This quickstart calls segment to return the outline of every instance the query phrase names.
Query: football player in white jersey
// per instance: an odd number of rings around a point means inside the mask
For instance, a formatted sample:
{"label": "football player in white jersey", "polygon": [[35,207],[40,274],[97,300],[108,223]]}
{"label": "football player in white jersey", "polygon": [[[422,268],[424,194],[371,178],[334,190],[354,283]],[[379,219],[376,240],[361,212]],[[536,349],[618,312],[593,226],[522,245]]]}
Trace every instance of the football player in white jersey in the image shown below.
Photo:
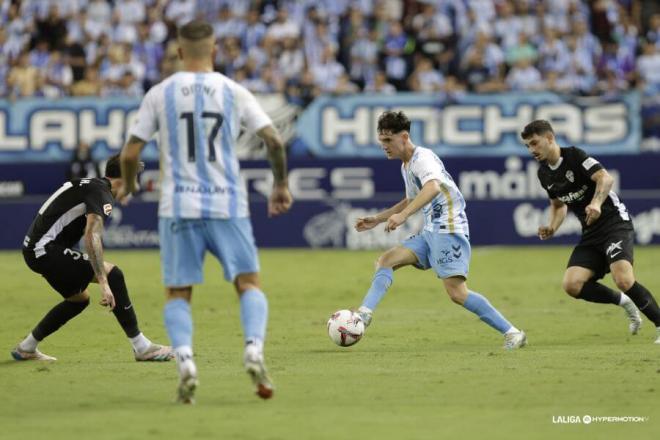
{"label": "football player in white jersey", "polygon": [[432,268],[443,282],[445,289],[452,300],[478,316],[481,320],[505,336],[504,349],[514,349],[526,345],[526,336],[524,332],[516,328],[497,311],[483,295],[468,289],[466,283],[471,252],[469,241],[469,231],[464,198],[440,159],[429,149],[414,145],[410,139],[410,121],[403,112],[386,111],[378,119],[378,139],[388,159],[401,159],[402,165],[401,170],[406,190],[405,198],[392,207],[373,216],[357,219],[355,227],[359,232],[371,229],[385,222],[385,232],[392,231],[403,224],[410,216],[421,209],[424,216],[424,227],[422,231],[381,255],[377,261],[376,272],[370,288],[357,313],[367,327],[371,322],[374,310],[392,284],[393,271],[410,264],[424,270]]}
{"label": "football player in white jersey", "polygon": [[285,213],[293,203],[288,187],[285,149],[278,132],[253,95],[245,88],[219,73],[212,71],[216,51],[213,27],[204,21],[195,20],[181,27],[178,32],[179,56],[183,63],[183,70],[172,75],[148,91],[140,107],[135,125],[130,130],[130,137],[121,154],[125,194],[136,191],[134,179],[141,150],[155,133],[160,152],[161,192],[159,207],[159,227],[162,275],[168,300],[164,309],[165,324],[175,352],[180,378],[177,399],[183,403],[193,403],[195,390],[198,384],[196,366],[193,360],[190,302],[193,284],[201,284],[204,254],[208,250],[222,263],[226,280],[233,283],[240,298],[241,318],[245,339],[244,364],[256,387],[257,394],[264,399],[272,397],[273,387],[264,365],[263,350],[268,310],[267,300],[260,288],[258,257],[249,217],[247,196],[235,150],[236,140],[242,127],[260,136],[265,142],[274,177],[273,187],[268,206],[269,216]]}

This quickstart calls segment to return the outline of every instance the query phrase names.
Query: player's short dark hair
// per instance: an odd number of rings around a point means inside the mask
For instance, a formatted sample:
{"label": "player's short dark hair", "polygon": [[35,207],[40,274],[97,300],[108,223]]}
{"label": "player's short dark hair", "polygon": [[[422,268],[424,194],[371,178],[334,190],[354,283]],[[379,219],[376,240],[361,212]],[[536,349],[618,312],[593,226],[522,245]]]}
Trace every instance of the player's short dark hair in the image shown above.
{"label": "player's short dark hair", "polygon": [[385,111],[378,117],[377,130],[379,134],[385,131],[395,134],[404,131],[410,132],[411,120],[401,111],[397,112],[391,111]]}
{"label": "player's short dark hair", "polygon": [[210,37],[215,33],[211,24],[203,20],[193,20],[178,28],[178,36],[183,39],[191,41],[196,41],[205,39]]}
{"label": "player's short dark hair", "polygon": [[540,136],[549,132],[554,135],[554,131],[550,123],[546,120],[534,120],[525,126],[521,134],[522,139],[528,139],[535,135],[539,135]]}
{"label": "player's short dark hair", "polygon": [[112,156],[107,160],[105,170],[105,177],[112,178],[121,178],[120,153]]}

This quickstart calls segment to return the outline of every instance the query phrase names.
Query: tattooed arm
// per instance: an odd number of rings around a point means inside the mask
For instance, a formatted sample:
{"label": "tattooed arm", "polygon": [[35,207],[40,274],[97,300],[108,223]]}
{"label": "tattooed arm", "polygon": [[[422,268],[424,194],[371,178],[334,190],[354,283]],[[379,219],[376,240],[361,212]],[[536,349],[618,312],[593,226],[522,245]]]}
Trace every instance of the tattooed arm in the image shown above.
{"label": "tattooed arm", "polygon": [[602,203],[606,200],[613,185],[614,181],[610,174],[605,169],[601,169],[593,174],[591,177],[592,181],[596,182],[596,187],[594,195],[589,205],[585,208],[586,218],[586,224],[589,225],[593,224],[600,216]]}
{"label": "tattooed arm", "polygon": [[138,189],[136,176],[139,171],[140,164],[139,160],[141,152],[147,142],[133,135],[132,134],[122,150],[120,158],[121,168],[121,172],[123,183],[122,193],[117,197],[120,201],[122,197],[134,192]]}
{"label": "tattooed arm", "polygon": [[288,188],[286,153],[284,145],[277,130],[272,125],[268,125],[257,132],[258,136],[263,139],[267,147],[268,153],[268,157],[274,177],[273,190],[270,197],[268,211],[269,216],[281,214],[287,212],[292,203],[292,198]]}
{"label": "tattooed arm", "polygon": [[112,310],[115,305],[115,300],[112,292],[109,286],[104,267],[103,250],[102,238],[103,232],[103,218],[97,214],[89,213],[87,217],[86,227],[84,237],[85,247],[89,257],[89,261],[92,266],[96,279],[101,289],[101,298],[100,305],[107,306]]}

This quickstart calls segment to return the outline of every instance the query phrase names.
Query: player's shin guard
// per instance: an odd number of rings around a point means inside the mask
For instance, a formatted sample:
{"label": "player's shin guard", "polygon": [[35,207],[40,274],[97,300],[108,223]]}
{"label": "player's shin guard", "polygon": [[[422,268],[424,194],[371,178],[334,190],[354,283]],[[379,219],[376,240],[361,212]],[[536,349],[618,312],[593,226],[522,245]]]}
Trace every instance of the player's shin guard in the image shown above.
{"label": "player's shin guard", "polygon": [[167,302],[164,309],[164,319],[167,332],[171,342],[172,347],[176,349],[183,346],[188,347],[192,347],[193,324],[191,314],[190,305],[184,298],[176,298]]}
{"label": "player's shin guard", "polygon": [[636,281],[631,288],[627,291],[625,293],[635,304],[638,308],[648,319],[654,323],[656,327],[660,327],[660,309],[653,295],[643,286]]}
{"label": "player's shin guard", "polygon": [[252,342],[258,344],[262,344],[265,338],[268,315],[268,304],[267,299],[264,293],[257,289],[250,289],[243,292],[240,296],[240,315],[246,343]]}
{"label": "player's shin guard", "polygon": [[466,309],[474,313],[484,322],[501,333],[504,334],[513,327],[511,323],[505,319],[501,313],[491,305],[489,301],[485,297],[478,293],[470,291],[463,305]]}
{"label": "player's shin guard", "polygon": [[598,282],[592,279],[585,282],[579,294],[576,298],[595,303],[610,304],[619,305],[621,300],[621,294]]}
{"label": "player's shin guard", "polygon": [[67,322],[82,312],[89,304],[89,300],[82,302],[73,302],[65,300],[52,308],[37,325],[33,330],[32,334],[36,340],[40,341],[56,331]]}
{"label": "player's shin guard", "polygon": [[372,283],[362,303],[362,306],[374,311],[379,303],[382,299],[393,282],[393,268],[379,268],[376,272],[373,278]]}
{"label": "player's shin guard", "polygon": [[113,313],[127,336],[127,337],[132,338],[136,336],[140,333],[136,315],[133,306],[130,301],[127,290],[123,273],[116,265],[107,275],[108,282],[115,298],[115,307]]}

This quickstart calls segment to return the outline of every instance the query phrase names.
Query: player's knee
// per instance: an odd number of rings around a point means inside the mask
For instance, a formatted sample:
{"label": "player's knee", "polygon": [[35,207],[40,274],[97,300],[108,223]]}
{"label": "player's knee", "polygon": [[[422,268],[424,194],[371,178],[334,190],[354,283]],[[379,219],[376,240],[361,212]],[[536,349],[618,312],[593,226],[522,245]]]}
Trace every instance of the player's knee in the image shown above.
{"label": "player's knee", "polygon": [[66,299],[70,304],[77,308],[81,311],[85,309],[90,303],[90,298],[89,294],[86,290],[78,294],[73,296]]}
{"label": "player's knee", "polygon": [[248,276],[243,276],[239,275],[234,281],[235,289],[239,295],[246,291],[254,289],[260,290],[260,285],[258,276],[252,274]]}
{"label": "player's knee", "polygon": [[620,291],[625,292],[629,290],[634,285],[635,281],[633,274],[613,274],[614,281],[617,287]]}
{"label": "player's knee", "polygon": [[463,292],[458,289],[448,289],[447,291],[448,295],[450,298],[455,304],[462,305],[464,304],[466,298]]}
{"label": "player's knee", "polygon": [[578,297],[582,289],[584,282],[581,280],[570,278],[565,278],[562,283],[562,287],[564,291],[568,294],[573,297]]}
{"label": "player's knee", "polygon": [[395,258],[389,253],[385,253],[380,256],[379,257],[376,262],[376,269],[387,268],[393,268],[396,263]]}

